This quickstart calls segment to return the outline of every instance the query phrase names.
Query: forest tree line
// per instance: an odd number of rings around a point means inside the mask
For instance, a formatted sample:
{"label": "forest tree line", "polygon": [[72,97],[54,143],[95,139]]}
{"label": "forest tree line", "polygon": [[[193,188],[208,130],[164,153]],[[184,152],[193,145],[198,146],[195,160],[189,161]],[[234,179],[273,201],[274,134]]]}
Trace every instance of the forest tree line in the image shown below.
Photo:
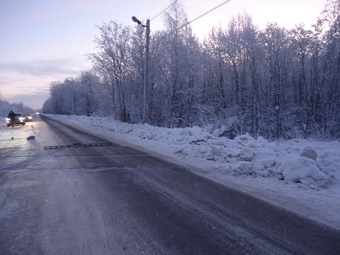
{"label": "forest tree line", "polygon": [[[187,17],[180,3],[175,3],[164,15],[165,29],[151,33],[150,50],[150,63],[148,103],[148,124],[164,127],[184,127],[196,125],[214,130],[219,129],[219,134],[231,138],[238,134],[248,133],[254,136],[263,136],[267,138],[292,138],[299,137],[340,138],[340,0],[328,0],[326,6],[311,29],[307,29],[301,24],[289,30],[274,24],[268,24],[265,29],[259,29],[248,15],[242,15],[232,20],[227,27],[213,28],[204,41],[197,40],[189,26],[177,29],[188,22]],[[50,98],[44,103],[43,112],[47,113],[98,116],[111,116],[123,122],[136,123],[142,122],[143,110],[143,92],[145,45],[145,28],[139,26],[129,27],[112,21],[99,26],[100,34],[95,40],[98,51],[88,55],[94,66],[91,71],[85,71],[78,77],[52,82],[50,90]]]}
{"label": "forest tree line", "polygon": [[0,117],[7,117],[11,110],[17,113],[21,113],[26,115],[35,113],[36,111],[33,109],[27,106],[25,106],[23,102],[17,103],[9,103],[8,101],[2,100],[1,95],[0,93]]}

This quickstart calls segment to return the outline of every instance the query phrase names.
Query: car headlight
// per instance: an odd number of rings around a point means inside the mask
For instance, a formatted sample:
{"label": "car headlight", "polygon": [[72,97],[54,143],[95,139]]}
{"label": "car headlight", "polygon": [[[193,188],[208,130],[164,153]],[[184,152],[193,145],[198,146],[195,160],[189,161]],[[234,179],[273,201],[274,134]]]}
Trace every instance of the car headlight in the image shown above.
{"label": "car headlight", "polygon": [[6,122],[10,122],[10,118],[6,117]]}
{"label": "car headlight", "polygon": [[19,121],[22,122],[26,119],[23,117],[19,117]]}
{"label": "car headlight", "polygon": [[32,117],[30,116],[27,117],[29,118],[27,119],[32,120]]}

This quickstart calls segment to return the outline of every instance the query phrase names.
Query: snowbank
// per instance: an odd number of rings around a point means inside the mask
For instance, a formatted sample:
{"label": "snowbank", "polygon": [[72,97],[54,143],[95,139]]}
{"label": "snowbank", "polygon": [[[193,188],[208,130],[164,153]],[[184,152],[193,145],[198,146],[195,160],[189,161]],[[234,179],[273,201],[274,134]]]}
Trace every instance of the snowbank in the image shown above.
{"label": "snowbank", "polygon": [[339,141],[324,142],[298,139],[283,141],[270,142],[261,137],[255,139],[247,134],[238,136],[233,140],[213,135],[219,134],[218,130],[210,130],[210,132],[198,127],[179,129],[162,128],[151,126],[147,124],[129,124],[120,122],[110,118],[78,116],[46,115],[49,117],[101,136],[113,142],[127,143],[152,152],[190,167],[196,173],[221,183],[251,194],[267,201],[340,229],[340,145]]}

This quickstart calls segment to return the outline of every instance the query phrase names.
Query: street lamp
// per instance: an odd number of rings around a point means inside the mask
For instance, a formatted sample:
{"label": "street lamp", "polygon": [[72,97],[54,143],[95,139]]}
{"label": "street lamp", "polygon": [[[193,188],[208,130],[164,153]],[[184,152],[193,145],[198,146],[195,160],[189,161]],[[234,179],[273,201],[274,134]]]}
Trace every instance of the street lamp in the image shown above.
{"label": "street lamp", "polygon": [[150,20],[148,19],[147,18],[146,25],[143,25],[141,21],[139,20],[134,16],[133,15],[132,20],[143,27],[146,27],[146,42],[145,61],[144,80],[144,104],[143,119],[143,123],[147,123],[148,121],[148,85],[149,67],[149,55],[150,35]]}

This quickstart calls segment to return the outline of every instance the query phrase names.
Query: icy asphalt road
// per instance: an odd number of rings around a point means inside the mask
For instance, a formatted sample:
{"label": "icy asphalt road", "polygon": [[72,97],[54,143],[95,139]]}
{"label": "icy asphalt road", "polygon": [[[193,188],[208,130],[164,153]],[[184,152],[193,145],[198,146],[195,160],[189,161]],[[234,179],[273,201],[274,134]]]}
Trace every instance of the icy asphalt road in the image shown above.
{"label": "icy asphalt road", "polygon": [[183,168],[153,157],[149,154],[116,144],[109,147],[75,148],[44,150],[45,145],[108,142],[101,139],[70,128],[53,121],[44,122],[39,119],[33,123],[37,135],[35,140],[25,140],[32,132],[30,125],[18,126],[13,129],[0,125],[0,254],[340,254],[340,232],[272,206],[246,195],[227,188],[198,176]]}

